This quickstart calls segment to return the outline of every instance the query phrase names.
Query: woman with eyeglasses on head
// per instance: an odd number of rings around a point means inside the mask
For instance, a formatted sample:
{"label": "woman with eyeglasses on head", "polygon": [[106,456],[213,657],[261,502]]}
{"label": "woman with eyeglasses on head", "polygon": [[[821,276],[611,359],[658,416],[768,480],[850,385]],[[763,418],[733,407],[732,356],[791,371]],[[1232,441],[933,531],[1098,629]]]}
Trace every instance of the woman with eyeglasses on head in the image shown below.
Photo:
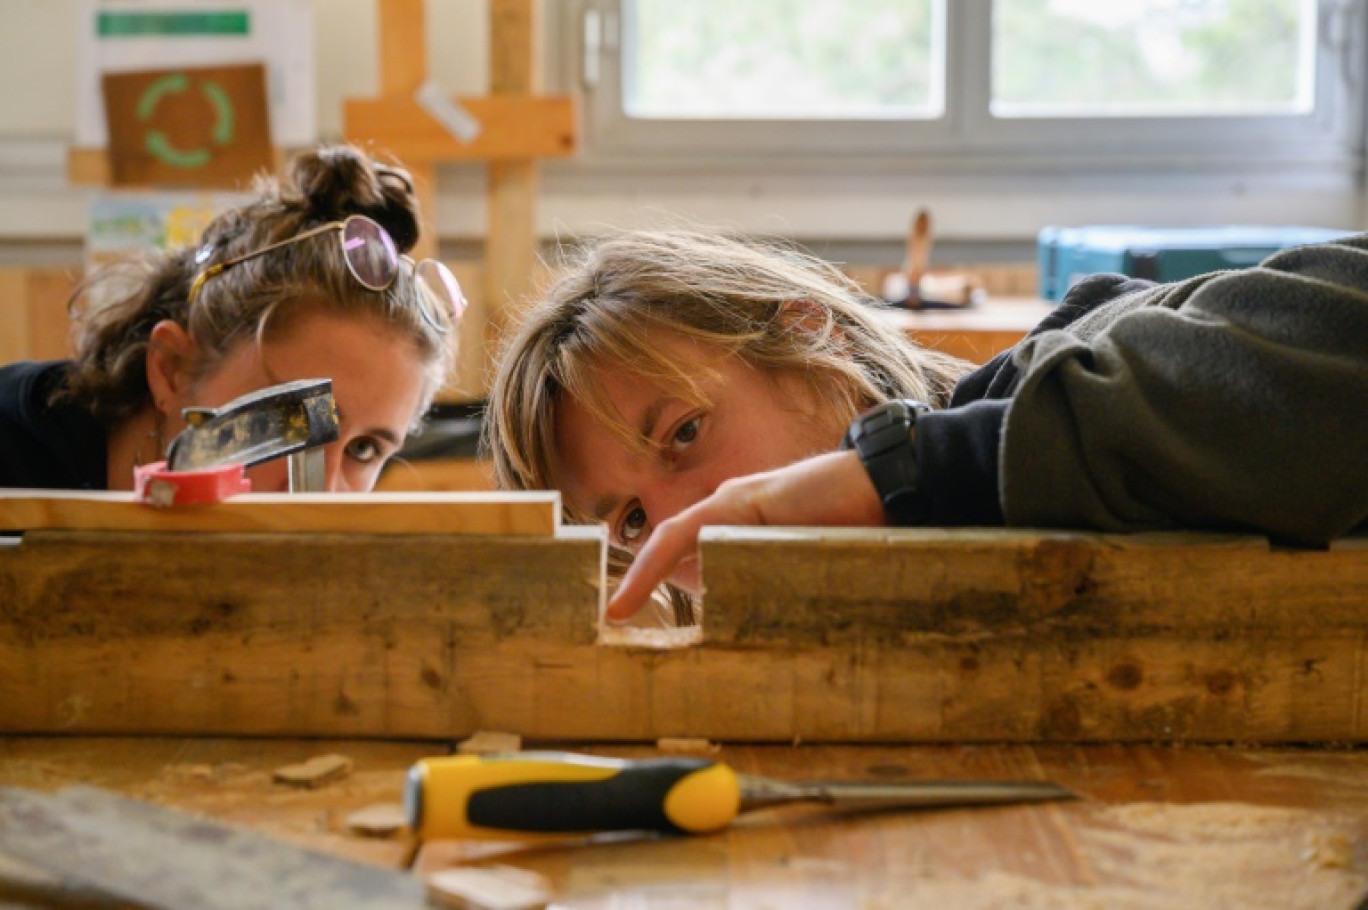
{"label": "woman with eyeglasses on head", "polygon": [[[262,178],[250,201],[215,218],[196,247],[174,250],[146,262],[122,264],[96,276],[77,293],[76,357],[71,361],[23,362],[0,367],[0,487],[131,490],[135,466],[163,459],[168,442],[186,426],[181,412],[188,407],[214,408],[251,391],[291,380],[331,378],[341,437],[325,447],[326,488],[332,492],[372,490],[381,469],[425,413],[446,376],[452,352],[452,332],[465,306],[458,285],[446,267],[430,260],[418,264],[404,254],[418,241],[419,221],[412,185],[405,171],[375,162],[351,147],[330,147],[299,155],[284,179]],[[247,470],[256,492],[288,489],[288,467],[279,459]]]}

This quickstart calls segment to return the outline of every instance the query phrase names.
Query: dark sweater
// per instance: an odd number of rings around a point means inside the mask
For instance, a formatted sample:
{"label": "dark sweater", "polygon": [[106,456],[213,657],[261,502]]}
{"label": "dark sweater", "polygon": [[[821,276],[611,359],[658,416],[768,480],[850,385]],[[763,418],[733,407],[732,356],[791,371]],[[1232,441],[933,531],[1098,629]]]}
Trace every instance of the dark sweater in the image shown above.
{"label": "dark sweater", "polygon": [[1093,276],[1072,289],[1061,305],[1021,344],[960,381],[949,408],[919,419],[915,445],[922,481],[931,501],[933,525],[996,524],[1122,531],[1191,528],[1262,533],[1288,542],[1320,544],[1368,523],[1368,234],[1277,253],[1255,269],[1215,273],[1164,286],[1108,275]]}
{"label": "dark sweater", "polygon": [[107,489],[107,431],[87,410],[69,401],[56,405],[49,404],[50,393],[63,383],[69,365],[67,361],[34,362],[26,361],[0,367],[0,488]]}

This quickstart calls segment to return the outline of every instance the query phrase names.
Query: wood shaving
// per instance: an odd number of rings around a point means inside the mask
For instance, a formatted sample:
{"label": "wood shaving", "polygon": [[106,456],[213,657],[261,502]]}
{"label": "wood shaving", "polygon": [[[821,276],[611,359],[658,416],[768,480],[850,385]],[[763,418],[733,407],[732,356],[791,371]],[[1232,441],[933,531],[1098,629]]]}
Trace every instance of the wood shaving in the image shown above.
{"label": "wood shaving", "polygon": [[282,766],[273,771],[273,779],[278,783],[305,788],[318,788],[346,777],[351,773],[353,766],[352,760],[346,756],[334,754],[312,757],[303,763]]}
{"label": "wood shaving", "polygon": [[543,876],[533,872],[506,866],[451,868],[430,874],[426,879],[429,896],[441,906],[474,910],[536,910],[547,906],[553,897],[549,883]]}
{"label": "wood shaving", "polygon": [[403,806],[397,803],[377,803],[358,810],[348,815],[345,821],[346,828],[350,831],[363,836],[380,838],[392,836],[407,828],[407,817]]}
{"label": "wood shaving", "polygon": [[522,748],[522,740],[520,735],[510,733],[481,731],[474,734],[469,738],[459,743],[457,747],[458,754],[470,754],[481,755],[519,752]]}
{"label": "wood shaving", "polygon": [[720,751],[721,746],[705,738],[667,738],[658,739],[656,746],[659,751],[668,753],[694,755],[714,754]]}

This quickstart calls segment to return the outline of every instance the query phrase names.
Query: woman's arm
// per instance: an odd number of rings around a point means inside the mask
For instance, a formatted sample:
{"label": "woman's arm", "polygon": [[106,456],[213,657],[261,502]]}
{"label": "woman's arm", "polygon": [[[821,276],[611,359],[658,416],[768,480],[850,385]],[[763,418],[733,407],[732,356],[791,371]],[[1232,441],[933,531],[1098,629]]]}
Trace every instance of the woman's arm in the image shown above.
{"label": "woman's arm", "polygon": [[1127,297],[1121,316],[1102,308],[1066,331],[1044,333],[1022,344],[1015,357],[1022,373],[1003,422],[1000,471],[1002,507],[1007,524],[1121,530],[1185,527],[1251,531],[1298,543],[1323,543],[1368,521],[1368,235],[1333,244],[1302,247],[1273,256],[1260,268],[1209,275]]}

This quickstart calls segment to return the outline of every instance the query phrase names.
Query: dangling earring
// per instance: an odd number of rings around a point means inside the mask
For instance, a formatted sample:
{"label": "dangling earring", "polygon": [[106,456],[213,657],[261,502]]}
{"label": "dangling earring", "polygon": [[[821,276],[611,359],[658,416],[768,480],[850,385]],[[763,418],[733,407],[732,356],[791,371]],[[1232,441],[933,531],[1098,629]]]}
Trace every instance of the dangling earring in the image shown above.
{"label": "dangling earring", "polygon": [[[140,467],[147,463],[164,460],[166,447],[164,439],[165,417],[159,401],[154,407],[154,427],[149,430],[134,455],[134,467]],[[154,447],[154,456],[150,462],[143,462],[143,450],[150,439]]]}

